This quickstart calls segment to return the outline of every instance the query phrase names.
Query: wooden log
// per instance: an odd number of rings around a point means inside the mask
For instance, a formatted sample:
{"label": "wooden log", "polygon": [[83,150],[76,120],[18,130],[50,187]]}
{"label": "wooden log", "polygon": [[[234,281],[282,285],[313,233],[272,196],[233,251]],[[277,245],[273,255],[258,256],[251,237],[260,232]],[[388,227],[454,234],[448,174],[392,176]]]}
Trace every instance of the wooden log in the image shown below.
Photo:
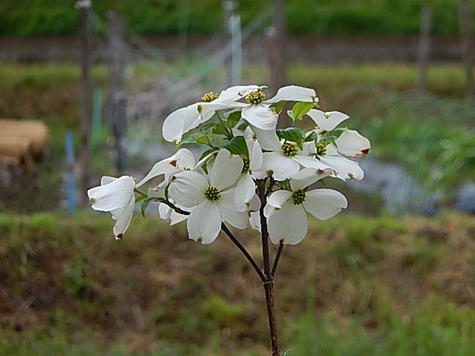
{"label": "wooden log", "polygon": [[0,136],[0,161],[13,164],[18,165],[22,167],[27,170],[31,169],[32,161],[32,146],[31,141],[25,138],[13,137]]}
{"label": "wooden log", "polygon": [[29,140],[31,145],[31,155],[34,159],[38,159],[44,156],[47,152],[49,139],[49,132],[47,127],[43,122],[35,120],[14,120],[0,119],[0,141],[4,138],[16,138]]}

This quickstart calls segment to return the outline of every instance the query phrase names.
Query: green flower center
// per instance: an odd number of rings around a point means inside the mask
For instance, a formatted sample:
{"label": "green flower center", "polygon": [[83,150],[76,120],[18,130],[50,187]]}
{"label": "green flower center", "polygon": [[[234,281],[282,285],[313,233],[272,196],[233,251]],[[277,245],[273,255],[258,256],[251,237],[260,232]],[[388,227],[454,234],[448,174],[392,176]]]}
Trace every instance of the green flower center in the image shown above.
{"label": "green flower center", "polygon": [[217,94],[213,92],[207,92],[209,93],[205,93],[201,99],[202,102],[211,102],[218,98],[218,94]]}
{"label": "green flower center", "polygon": [[207,200],[216,201],[220,199],[220,191],[215,187],[209,186],[206,190],[204,194]]}
{"label": "green flower center", "polygon": [[242,173],[246,173],[249,170],[250,166],[250,160],[246,158],[243,158],[243,162],[244,164],[242,170],[241,174]]}
{"label": "green flower center", "polygon": [[244,98],[246,102],[250,103],[251,104],[257,104],[255,105],[262,103],[265,99],[266,96],[265,96],[264,92],[260,89],[257,90],[250,93]]}
{"label": "green flower center", "polygon": [[295,205],[296,205],[300,204],[304,202],[306,197],[306,192],[303,190],[299,190],[294,192],[293,191],[292,198]]}
{"label": "green flower center", "polygon": [[286,142],[281,146],[283,153],[285,156],[289,156],[291,157],[297,155],[298,151],[297,146],[294,144]]}
{"label": "green flower center", "polygon": [[326,154],[327,150],[327,149],[325,144],[320,142],[316,142],[315,144],[318,156],[322,156]]}

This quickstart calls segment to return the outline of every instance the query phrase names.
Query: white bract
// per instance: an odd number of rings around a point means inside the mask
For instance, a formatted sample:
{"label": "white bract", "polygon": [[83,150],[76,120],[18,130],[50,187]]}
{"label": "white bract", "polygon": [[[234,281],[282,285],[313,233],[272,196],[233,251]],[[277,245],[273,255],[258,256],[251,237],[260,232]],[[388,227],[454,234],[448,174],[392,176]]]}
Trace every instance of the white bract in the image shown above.
{"label": "white bract", "polygon": [[272,242],[277,243],[281,241],[286,244],[294,245],[300,242],[305,236],[307,232],[307,212],[321,220],[325,220],[329,219],[337,214],[343,209],[347,207],[347,200],[342,194],[334,190],[328,189],[321,189],[307,190],[308,186],[314,183],[324,177],[329,175],[331,171],[325,171],[315,170],[311,168],[304,168],[295,178],[290,180],[290,190],[278,190],[270,195],[265,210],[265,215],[268,219],[268,226],[270,238]]}
{"label": "white bract", "polygon": [[243,229],[247,227],[248,216],[246,212],[239,212],[236,208],[234,197],[235,191],[234,186],[241,174],[244,164],[242,158],[231,154],[227,149],[220,149],[213,163],[209,168],[209,174],[192,171],[184,171],[173,176],[169,188],[169,194],[172,199],[186,208],[192,208],[191,213],[187,221],[188,232],[191,239],[198,240],[205,244],[213,242],[217,237],[221,228],[221,222],[227,222],[237,228]]}
{"label": "white bract", "polygon": [[135,205],[135,195],[134,197],[135,181],[130,176],[124,176],[117,178],[103,176],[101,179],[101,185],[97,187],[89,189],[87,193],[93,209],[99,211],[111,212],[113,218],[116,222],[113,228],[113,232],[116,239],[122,239],[123,235],[129,227],[132,217]]}
{"label": "white bract", "polygon": [[[93,209],[110,212],[116,221],[113,235],[120,239],[130,224],[136,201],[142,203],[142,211],[151,202],[158,202],[158,215],[172,225],[186,221],[189,238],[207,244],[214,241],[226,223],[241,230],[249,226],[261,232],[261,221],[266,224],[270,239],[273,243],[294,245],[302,241],[308,230],[308,214],[325,221],[347,207],[347,200],[342,194],[332,189],[312,187],[323,179],[362,179],[364,174],[358,163],[351,159],[361,157],[369,151],[371,142],[356,131],[337,126],[349,119],[349,115],[336,111],[325,112],[317,109],[318,101],[315,90],[291,85],[279,89],[274,97],[266,99],[265,86],[247,85],[228,88],[218,95],[211,92],[204,95],[201,101],[174,111],[165,120],[162,131],[164,139],[175,143],[182,142],[175,154],[156,163],[145,177],[136,184],[132,177],[124,176],[119,178],[103,177],[101,186],[90,189],[88,193]],[[278,117],[288,114],[294,124],[287,128],[277,128]],[[203,154],[199,158],[183,145],[201,145]],[[315,124],[309,132],[299,128],[300,120],[307,120],[302,127],[310,123]],[[291,111],[282,110],[286,102],[295,102]],[[147,192],[140,191],[147,184]]]}

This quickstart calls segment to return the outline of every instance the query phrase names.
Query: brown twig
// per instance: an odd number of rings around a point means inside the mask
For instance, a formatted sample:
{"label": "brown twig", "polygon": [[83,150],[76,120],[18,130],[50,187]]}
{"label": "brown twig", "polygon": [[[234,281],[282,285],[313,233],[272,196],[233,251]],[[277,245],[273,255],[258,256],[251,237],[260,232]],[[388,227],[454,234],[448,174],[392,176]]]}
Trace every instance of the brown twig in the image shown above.
{"label": "brown twig", "polygon": [[266,278],[264,274],[253,258],[245,248],[240,242],[232,233],[227,227],[224,223],[222,223],[221,228],[232,241],[240,250],[254,268],[263,282],[265,282]]}
{"label": "brown twig", "polygon": [[283,241],[281,240],[279,245],[277,253],[275,257],[271,273],[273,278],[274,278],[280,259],[284,246]]}

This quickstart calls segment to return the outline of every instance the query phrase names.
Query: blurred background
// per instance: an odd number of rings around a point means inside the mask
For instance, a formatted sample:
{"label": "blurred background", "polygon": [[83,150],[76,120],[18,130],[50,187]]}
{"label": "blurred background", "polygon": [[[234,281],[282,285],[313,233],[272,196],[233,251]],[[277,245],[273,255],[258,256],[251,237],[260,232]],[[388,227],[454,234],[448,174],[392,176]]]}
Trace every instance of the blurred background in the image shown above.
{"label": "blurred background", "polygon": [[[290,355],[473,355],[475,344],[475,87],[473,70],[475,1],[469,0],[239,0],[79,0],[2,0],[0,7],[0,355],[99,355],[265,355],[267,351],[267,323],[260,281],[226,238],[206,247],[187,240],[185,226],[169,227],[158,219],[156,206],[150,206],[145,220],[137,213],[123,242],[113,241],[110,215],[90,212],[84,190],[98,184],[100,176],[128,174],[141,178],[155,162],[173,153],[173,148],[161,138],[161,123],[171,111],[200,99],[203,93],[238,84],[269,84],[269,94],[286,83],[316,88],[322,111],[341,110],[353,118],[348,123],[372,141],[372,151],[360,161],[366,176],[362,182],[331,183],[349,197],[349,210],[329,222],[312,221],[309,234],[300,246],[285,248],[276,284],[276,300],[284,350]],[[236,232],[252,253],[259,256],[259,240],[253,232]]]}

